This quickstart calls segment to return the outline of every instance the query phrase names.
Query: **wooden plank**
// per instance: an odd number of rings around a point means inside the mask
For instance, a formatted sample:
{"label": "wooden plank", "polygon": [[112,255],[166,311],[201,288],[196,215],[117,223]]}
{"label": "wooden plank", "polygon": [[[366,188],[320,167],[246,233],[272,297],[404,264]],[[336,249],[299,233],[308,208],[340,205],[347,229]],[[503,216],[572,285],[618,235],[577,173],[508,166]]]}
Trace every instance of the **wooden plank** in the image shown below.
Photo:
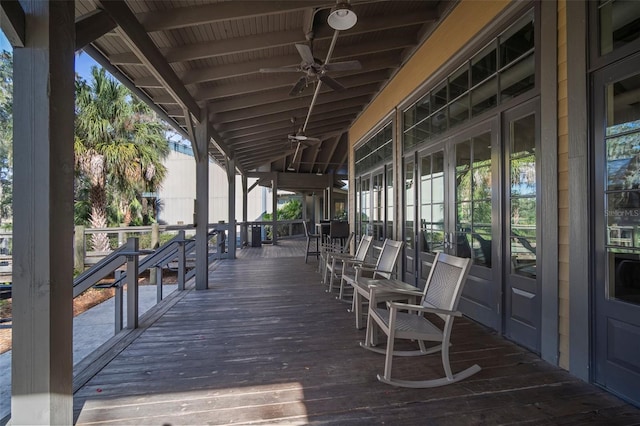
{"label": "wooden plank", "polygon": [[[321,423],[330,424],[491,424],[529,421],[533,424],[548,423],[593,423],[622,424],[640,419],[639,410],[545,362],[535,355],[497,336],[482,326],[463,318],[455,323],[451,350],[452,368],[457,371],[477,362],[484,369],[465,381],[436,389],[407,389],[390,387],[377,381],[376,374],[383,371],[384,357],[358,347],[365,331],[354,329],[352,315],[324,289],[313,262],[305,264],[302,256],[305,239],[281,240],[280,245],[240,250],[237,261],[223,260],[212,270],[209,291],[189,292],[75,394],[75,411],[78,424],[94,423],[129,424],[238,424],[242,423],[295,424]],[[443,375],[440,355],[406,358],[394,360],[394,373],[401,377],[438,377]],[[280,257],[281,248],[297,256]],[[398,342],[398,348],[412,342]]]}

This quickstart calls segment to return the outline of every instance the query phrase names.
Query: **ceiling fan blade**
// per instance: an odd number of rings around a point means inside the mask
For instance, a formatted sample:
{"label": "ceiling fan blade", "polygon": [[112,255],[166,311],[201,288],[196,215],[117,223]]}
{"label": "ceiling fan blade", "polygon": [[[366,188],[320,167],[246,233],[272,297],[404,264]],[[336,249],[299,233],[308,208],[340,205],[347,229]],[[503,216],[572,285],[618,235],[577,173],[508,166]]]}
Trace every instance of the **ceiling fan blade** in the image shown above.
{"label": "ceiling fan blade", "polygon": [[290,67],[285,67],[265,68],[261,68],[258,70],[262,73],[267,73],[288,72],[299,72],[301,71],[299,67],[297,66],[288,66]]}
{"label": "ceiling fan blade", "polygon": [[289,94],[289,96],[295,96],[301,93],[304,88],[305,88],[307,83],[306,78],[306,76],[304,76],[299,79],[291,90]]}
{"label": "ceiling fan blade", "polygon": [[319,76],[319,80],[326,84],[328,86],[335,91],[341,91],[345,89],[346,88],[332,78],[326,75],[321,75],[323,76]]}
{"label": "ceiling fan blade", "polygon": [[327,63],[322,66],[325,71],[340,71],[355,70],[359,70],[363,67],[360,62],[356,60],[352,61],[347,61],[331,63]]}
{"label": "ceiling fan blade", "polygon": [[304,63],[309,64],[314,64],[315,62],[313,55],[309,46],[305,44],[295,44],[296,49],[298,50],[299,54],[303,60]]}
{"label": "ceiling fan blade", "polygon": [[321,140],[317,138],[308,138],[307,140],[301,141],[300,141],[302,145],[303,145],[307,148],[309,148],[317,145],[322,142],[321,141]]}

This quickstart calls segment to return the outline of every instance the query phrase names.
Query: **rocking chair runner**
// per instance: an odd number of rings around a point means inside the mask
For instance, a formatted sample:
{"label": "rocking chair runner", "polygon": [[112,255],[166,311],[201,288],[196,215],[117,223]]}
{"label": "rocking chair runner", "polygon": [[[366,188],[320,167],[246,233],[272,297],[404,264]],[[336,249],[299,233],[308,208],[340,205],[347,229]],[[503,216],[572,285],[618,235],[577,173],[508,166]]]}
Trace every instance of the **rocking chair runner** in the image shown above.
{"label": "rocking chair runner", "polygon": [[[456,310],[471,264],[471,260],[440,253],[435,258],[428,278],[420,306],[394,302],[387,302],[389,310],[376,307],[376,287],[370,286],[370,305],[365,342],[360,346],[372,351],[385,354],[385,366],[383,375],[378,375],[378,380],[391,385],[412,388],[425,388],[441,386],[462,380],[478,372],[481,368],[476,364],[459,373],[453,374],[450,367],[449,356],[450,337],[454,318],[463,314]],[[393,356],[414,356],[431,354],[440,352],[446,377],[436,379],[415,381],[394,379],[391,377]],[[417,341],[420,349],[409,351],[394,351],[394,339],[408,339]],[[374,327],[377,327],[387,335],[387,344],[386,349],[374,347]],[[441,329],[425,318],[424,313],[437,314],[444,322]],[[433,341],[441,343],[429,348],[425,347],[424,341]]]}

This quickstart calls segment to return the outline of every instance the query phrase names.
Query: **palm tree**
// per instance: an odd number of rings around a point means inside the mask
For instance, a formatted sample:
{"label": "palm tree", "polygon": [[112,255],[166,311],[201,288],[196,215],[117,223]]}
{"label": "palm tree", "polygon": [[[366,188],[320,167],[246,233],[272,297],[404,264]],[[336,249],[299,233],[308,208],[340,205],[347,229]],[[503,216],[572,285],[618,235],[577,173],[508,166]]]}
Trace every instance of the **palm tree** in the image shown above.
{"label": "palm tree", "polygon": [[[158,190],[167,170],[161,162],[169,153],[168,143],[165,136],[166,126],[160,122],[146,105],[134,98],[126,88],[114,79],[107,76],[104,70],[93,67],[91,71],[92,77],[89,83],[82,79],[76,79],[76,128],[74,145],[76,160],[76,171],[87,187],[90,207],[89,222],[92,227],[108,227],[107,207],[109,203],[115,203],[124,222],[128,224],[131,219],[130,205],[141,196],[142,192]],[[92,242],[94,250],[105,251],[109,250],[107,234],[94,234]]]}

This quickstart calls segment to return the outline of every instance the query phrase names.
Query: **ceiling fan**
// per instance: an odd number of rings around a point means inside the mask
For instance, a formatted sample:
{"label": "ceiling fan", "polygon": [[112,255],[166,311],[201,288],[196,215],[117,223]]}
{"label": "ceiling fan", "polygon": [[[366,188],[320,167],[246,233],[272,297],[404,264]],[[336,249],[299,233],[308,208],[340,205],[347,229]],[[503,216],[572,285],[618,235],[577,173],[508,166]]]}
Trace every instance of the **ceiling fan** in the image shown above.
{"label": "ceiling fan", "polygon": [[327,72],[336,71],[340,71],[357,70],[361,69],[361,64],[357,60],[329,63],[328,60],[323,63],[318,59],[313,57],[310,46],[303,44],[294,44],[303,61],[298,66],[289,66],[273,68],[261,68],[260,72],[264,73],[285,72],[303,72],[305,75],[300,78],[289,93],[290,96],[295,96],[301,93],[309,84],[317,81],[321,81],[335,91],[345,90],[345,87],[327,74]]}
{"label": "ceiling fan", "polygon": [[[287,136],[288,141],[293,149],[294,142],[296,146],[294,153],[287,170],[291,171],[295,171],[294,165],[299,154],[303,149],[317,145],[322,142],[319,138],[307,136],[305,135],[302,127],[297,131],[292,133]],[[291,123],[295,126],[295,117],[291,117]]]}

